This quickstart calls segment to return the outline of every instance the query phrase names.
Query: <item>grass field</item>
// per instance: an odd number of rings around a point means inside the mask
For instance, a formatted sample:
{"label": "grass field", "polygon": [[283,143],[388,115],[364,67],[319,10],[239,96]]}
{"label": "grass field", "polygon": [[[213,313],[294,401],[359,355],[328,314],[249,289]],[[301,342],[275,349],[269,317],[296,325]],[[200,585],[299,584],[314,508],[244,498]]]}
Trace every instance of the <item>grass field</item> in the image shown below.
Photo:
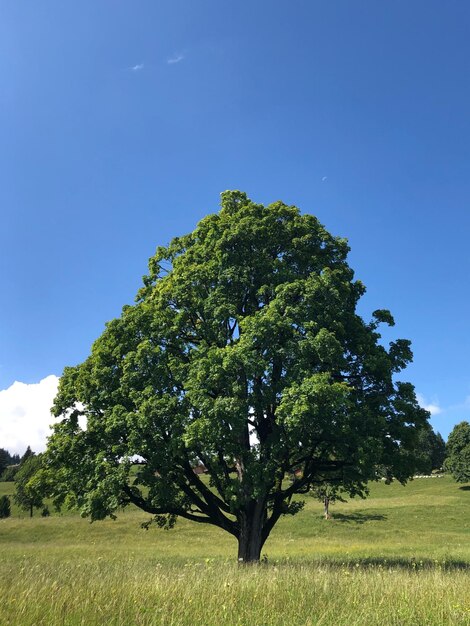
{"label": "grass field", "polygon": [[[459,486],[449,478],[417,479],[406,486],[373,484],[368,500],[354,500],[332,507],[333,520],[323,520],[321,504],[310,498],[300,515],[279,521],[264,549],[268,562],[258,567],[237,567],[235,539],[216,529],[180,521],[172,531],[139,529],[148,516],[136,510],[127,510],[115,520],[92,524],[71,513],[30,519],[13,507],[13,517],[0,521],[0,626],[100,624],[127,625],[275,625],[294,624],[329,625],[470,625],[470,486]],[[12,493],[12,483],[0,483],[0,495]]]}

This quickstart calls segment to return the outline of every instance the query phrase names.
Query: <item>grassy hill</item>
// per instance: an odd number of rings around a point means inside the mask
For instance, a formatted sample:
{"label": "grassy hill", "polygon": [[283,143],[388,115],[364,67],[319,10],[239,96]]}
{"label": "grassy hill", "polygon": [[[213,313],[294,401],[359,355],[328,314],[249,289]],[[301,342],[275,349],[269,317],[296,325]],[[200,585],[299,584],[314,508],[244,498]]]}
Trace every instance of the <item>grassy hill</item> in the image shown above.
{"label": "grassy hill", "polygon": [[[470,624],[470,486],[458,486],[449,477],[413,480],[407,486],[374,484],[369,498],[333,505],[331,521],[322,519],[322,504],[308,497],[305,508],[297,517],[281,519],[264,548],[269,563],[259,567],[237,568],[235,539],[217,529],[180,520],[174,530],[142,530],[139,525],[150,516],[132,508],[122,513],[117,519],[91,524],[74,513],[29,518],[13,506],[13,517],[0,521],[0,598],[0,626],[37,624],[261,624],[414,624]],[[0,483],[0,495],[13,493],[13,483]]]}

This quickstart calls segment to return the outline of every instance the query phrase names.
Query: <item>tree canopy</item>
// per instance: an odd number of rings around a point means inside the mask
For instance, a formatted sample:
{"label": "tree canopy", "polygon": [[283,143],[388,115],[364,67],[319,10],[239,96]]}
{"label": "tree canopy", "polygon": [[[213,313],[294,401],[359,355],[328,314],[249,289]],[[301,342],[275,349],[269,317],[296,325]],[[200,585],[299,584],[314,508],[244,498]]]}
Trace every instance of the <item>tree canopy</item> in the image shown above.
{"label": "tree canopy", "polygon": [[444,440],[441,435],[433,430],[429,423],[428,426],[422,429],[419,434],[417,455],[419,462],[418,471],[429,474],[434,470],[438,470],[442,468],[444,463],[446,452],[446,446]]}
{"label": "tree canopy", "polygon": [[446,446],[446,452],[445,469],[451,472],[457,482],[470,482],[470,423],[463,421],[454,427],[448,438]]}
{"label": "tree canopy", "polygon": [[10,456],[7,450],[0,448],[0,476],[9,464],[10,460]]}
{"label": "tree canopy", "polygon": [[35,454],[29,445],[28,445],[26,449],[19,462],[21,464],[25,463],[29,457],[36,455]]}
{"label": "tree canopy", "polygon": [[33,453],[28,446],[29,454],[23,457],[20,466],[15,476],[15,489],[14,500],[23,510],[29,510],[30,517],[33,517],[33,509],[43,507],[43,496],[42,485],[39,479],[39,474],[42,464],[43,455]]}
{"label": "tree canopy", "polygon": [[[378,478],[378,467],[404,483],[416,470],[415,449],[419,430],[427,423],[428,413],[418,406],[412,384],[394,380],[396,375],[413,359],[409,341],[400,339],[385,346],[380,343],[379,323],[394,324],[389,311],[377,310],[367,322],[356,313],[356,304],[366,290],[347,263],[347,240],[330,235],[315,217],[278,201],[268,206],[254,203],[241,191],[223,192],[220,212],[205,217],[190,234],[173,239],[167,247],[158,247],[133,306],[124,306],[121,317],[108,323],[83,364],[65,368],[54,404],[54,414],[61,418],[49,441],[45,462],[50,469],[55,500],[77,506],[94,521],[114,514],[118,508],[132,503],[152,515],[158,524],[172,526],[178,516],[197,522],[214,524],[237,538],[239,560],[259,560],[261,548],[281,515],[297,513],[303,504],[292,497],[324,483],[340,485],[346,494],[365,494],[368,481]],[[193,470],[202,464],[208,470],[208,480]],[[283,480],[295,471],[293,482]]]}
{"label": "tree canopy", "polygon": [[10,454],[9,451],[3,448],[0,448],[0,477],[5,469],[10,466],[19,463],[20,459],[19,455],[15,454]]}

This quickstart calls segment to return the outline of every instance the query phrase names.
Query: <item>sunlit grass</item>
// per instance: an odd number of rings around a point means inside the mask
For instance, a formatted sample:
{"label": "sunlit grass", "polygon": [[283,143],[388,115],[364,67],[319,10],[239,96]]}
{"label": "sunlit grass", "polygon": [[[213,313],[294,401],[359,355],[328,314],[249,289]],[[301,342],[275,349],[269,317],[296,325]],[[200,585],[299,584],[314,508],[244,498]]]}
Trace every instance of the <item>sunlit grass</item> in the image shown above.
{"label": "sunlit grass", "polygon": [[238,567],[232,563],[193,560],[173,565],[167,561],[98,557],[94,562],[79,558],[75,563],[40,560],[25,558],[16,562],[14,567],[3,566],[0,580],[2,588],[1,624],[39,625],[60,624],[193,624],[244,624],[330,624],[411,624],[470,624],[470,607],[468,592],[469,575],[462,571],[445,571],[440,567],[412,570],[388,564],[365,568],[361,563],[342,566],[283,563],[257,567]]}
{"label": "sunlit grass", "polygon": [[[234,538],[214,528],[181,521],[172,531],[140,529],[140,523],[149,517],[134,509],[120,514],[117,520],[91,524],[74,513],[41,518],[37,512],[32,520],[13,506],[13,517],[0,521],[0,625],[110,624],[253,625],[292,624],[333,625],[414,625],[470,624],[470,493],[447,478],[415,480],[404,488],[398,485],[373,484],[369,500],[355,500],[332,507],[333,520],[322,520],[320,503],[308,498],[305,510],[296,517],[282,519],[264,548],[269,562],[258,567],[238,567],[235,562],[236,546]],[[0,484],[0,495],[11,492],[12,484]]]}

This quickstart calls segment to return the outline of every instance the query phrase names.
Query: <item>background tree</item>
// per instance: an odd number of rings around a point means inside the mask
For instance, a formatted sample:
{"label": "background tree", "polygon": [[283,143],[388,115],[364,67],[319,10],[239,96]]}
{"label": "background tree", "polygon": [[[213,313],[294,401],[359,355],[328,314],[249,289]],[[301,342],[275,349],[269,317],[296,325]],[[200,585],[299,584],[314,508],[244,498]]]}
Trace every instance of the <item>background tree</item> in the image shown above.
{"label": "background tree", "polygon": [[4,495],[0,497],[0,519],[4,519],[10,517],[11,513],[11,506],[9,497],[6,495]]}
{"label": "background tree", "polygon": [[15,489],[14,500],[21,508],[30,512],[30,517],[33,517],[33,509],[43,507],[42,485],[38,481],[37,476],[42,464],[42,454],[35,455],[34,453],[28,456],[26,460],[22,461],[15,478]]}
{"label": "background tree", "polygon": [[457,482],[470,482],[470,423],[463,421],[455,426],[449,436],[446,446],[446,458],[444,468],[449,471]]}
{"label": "background tree", "polygon": [[432,430],[431,445],[431,462],[432,470],[438,470],[443,468],[446,456],[446,444],[443,438],[439,432],[436,433]]}
{"label": "background tree", "polygon": [[20,461],[20,458],[18,454],[11,454],[6,450],[0,447],[0,480],[5,481],[10,481],[14,480],[14,476],[18,465]]}
{"label": "background tree", "polygon": [[30,457],[35,455],[36,454],[32,451],[30,446],[28,444],[28,446],[20,460],[19,463],[22,464]]}
{"label": "background tree", "polygon": [[8,465],[18,465],[20,462],[20,458],[19,454],[15,453],[11,454],[10,455],[10,464]]}
{"label": "background tree", "polygon": [[18,465],[9,465],[4,471],[2,475],[1,476],[1,480],[5,482],[12,482],[16,479],[15,478],[20,466]]}
{"label": "background tree", "polygon": [[0,477],[4,471],[9,464],[10,460],[10,456],[8,452],[4,449],[0,447]]}
{"label": "background tree", "polygon": [[440,433],[435,433],[429,423],[425,428],[421,429],[418,438],[417,454],[418,460],[418,470],[422,473],[429,474],[434,470],[438,470],[442,468],[444,463],[446,452],[446,445]]}
{"label": "background tree", "polygon": [[[416,471],[415,450],[419,429],[425,424],[429,414],[418,406],[412,384],[396,382],[394,377],[412,358],[409,341],[398,340],[383,348],[377,328],[381,322],[394,325],[390,312],[378,309],[368,323],[356,314],[356,304],[365,290],[347,263],[348,242],[329,234],[317,219],[279,201],[267,207],[251,202],[243,192],[223,192],[221,211],[202,220],[191,233],[157,249],[134,306],[125,306],[121,317],[110,322],[83,365],[65,368],[54,404],[54,415],[62,417],[49,441],[46,461],[56,503],[72,504],[94,520],[114,515],[118,507],[133,504],[152,515],[158,524],[172,526],[178,516],[224,529],[237,539],[239,560],[258,561],[261,548],[281,515],[297,513],[302,505],[292,496],[307,493],[313,483],[335,482],[348,494],[365,494],[379,464],[402,482]],[[208,469],[209,483],[192,469],[201,463]],[[289,485],[284,480],[296,467],[302,470]],[[136,454],[141,459],[137,471],[131,470]]]}
{"label": "background tree", "polygon": [[346,502],[346,501],[341,494],[341,486],[325,482],[318,486],[312,486],[310,494],[324,504],[324,515],[325,519],[330,519],[329,507],[337,501]]}

